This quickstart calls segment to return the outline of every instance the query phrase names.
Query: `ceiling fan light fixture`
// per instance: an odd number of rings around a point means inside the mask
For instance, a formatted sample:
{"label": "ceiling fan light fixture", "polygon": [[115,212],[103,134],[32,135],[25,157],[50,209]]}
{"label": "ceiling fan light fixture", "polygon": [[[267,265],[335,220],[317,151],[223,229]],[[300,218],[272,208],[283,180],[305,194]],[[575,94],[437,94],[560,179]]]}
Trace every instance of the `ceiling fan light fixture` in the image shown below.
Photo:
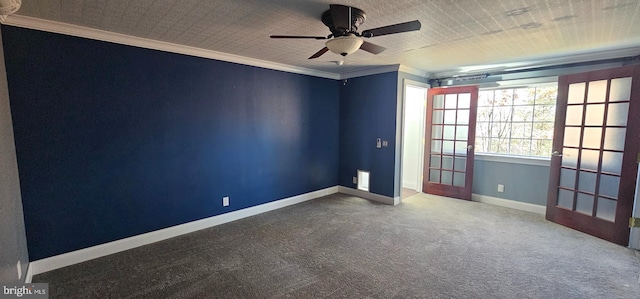
{"label": "ceiling fan light fixture", "polygon": [[357,36],[353,35],[349,35],[345,36],[342,36],[331,39],[326,42],[326,47],[332,52],[344,56],[351,54],[355,52],[360,48],[364,41],[363,39]]}
{"label": "ceiling fan light fixture", "polygon": [[21,0],[0,0],[0,22],[4,22],[8,16],[16,12],[17,12],[21,5]]}

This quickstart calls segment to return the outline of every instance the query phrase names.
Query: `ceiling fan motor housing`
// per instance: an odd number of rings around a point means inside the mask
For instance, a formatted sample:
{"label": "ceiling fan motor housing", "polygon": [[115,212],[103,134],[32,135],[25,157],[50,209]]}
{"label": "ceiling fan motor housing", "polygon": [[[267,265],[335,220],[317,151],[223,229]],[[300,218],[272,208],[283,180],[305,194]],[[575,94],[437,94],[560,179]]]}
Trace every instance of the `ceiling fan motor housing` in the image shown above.
{"label": "ceiling fan motor housing", "polygon": [[335,38],[336,37],[345,36],[351,33],[357,33],[358,27],[366,20],[366,16],[363,10],[353,7],[343,6],[347,8],[350,8],[351,12],[350,28],[336,27],[330,9],[324,12],[321,17],[322,22],[329,28]]}

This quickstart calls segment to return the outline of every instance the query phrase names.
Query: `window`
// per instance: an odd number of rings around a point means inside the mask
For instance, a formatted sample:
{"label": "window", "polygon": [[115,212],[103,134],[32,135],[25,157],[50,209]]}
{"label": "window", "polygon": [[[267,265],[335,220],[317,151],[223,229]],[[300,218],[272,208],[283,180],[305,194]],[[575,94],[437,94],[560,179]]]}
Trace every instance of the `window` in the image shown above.
{"label": "window", "polygon": [[479,90],[478,101],[476,136],[476,151],[479,152],[512,155],[549,157],[552,151],[552,144],[557,91],[557,84],[532,87],[486,90]]}

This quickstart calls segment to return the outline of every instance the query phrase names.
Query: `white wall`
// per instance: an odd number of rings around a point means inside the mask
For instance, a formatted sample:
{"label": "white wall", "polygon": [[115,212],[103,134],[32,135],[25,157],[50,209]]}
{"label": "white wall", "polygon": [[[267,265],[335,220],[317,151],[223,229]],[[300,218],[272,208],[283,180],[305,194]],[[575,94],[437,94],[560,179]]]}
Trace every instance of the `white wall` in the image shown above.
{"label": "white wall", "polygon": [[409,189],[418,190],[420,181],[419,174],[421,173],[422,149],[423,145],[422,143],[424,128],[426,93],[426,88],[407,85],[405,92],[404,122],[403,143],[403,149],[402,186]]}
{"label": "white wall", "polygon": [[[6,73],[5,68],[1,34],[0,35],[0,282],[8,283],[23,282],[27,271],[28,259],[27,246],[19,181],[15,147]],[[20,277],[18,273],[18,266],[20,270]]]}

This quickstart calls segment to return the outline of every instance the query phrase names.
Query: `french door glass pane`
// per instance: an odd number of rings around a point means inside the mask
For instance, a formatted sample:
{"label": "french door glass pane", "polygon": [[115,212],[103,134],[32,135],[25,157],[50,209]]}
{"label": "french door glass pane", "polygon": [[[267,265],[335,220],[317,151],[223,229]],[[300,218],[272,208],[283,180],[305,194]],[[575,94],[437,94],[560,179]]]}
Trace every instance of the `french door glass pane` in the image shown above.
{"label": "french door glass pane", "polygon": [[444,133],[443,138],[446,139],[451,139],[451,140],[455,139],[455,125],[445,125],[444,128]]}
{"label": "french door glass pane", "polygon": [[566,188],[573,189],[575,188],[576,171],[575,170],[565,169],[561,169],[560,176],[560,181],[559,185]]}
{"label": "french door glass pane", "polygon": [[457,123],[460,124],[465,125],[469,124],[470,111],[468,110],[458,110]]}
{"label": "french door glass pane", "polygon": [[468,140],[468,126],[464,125],[460,125],[458,126],[457,127],[455,137],[456,140]]}
{"label": "french door glass pane", "polygon": [[585,128],[584,129],[584,133],[582,147],[598,149],[601,147],[601,140],[602,128],[598,127],[595,128],[589,127]]}
{"label": "french door glass pane", "polygon": [[447,140],[443,141],[443,152],[449,154],[453,154],[454,150],[454,141],[445,141]]}
{"label": "french door glass pane", "polygon": [[598,103],[605,102],[606,93],[607,85],[607,80],[600,80],[598,81],[593,81],[589,82],[588,88],[587,102],[590,103]]}
{"label": "french door glass pane", "polygon": [[604,151],[602,158],[602,172],[605,172],[615,174],[620,174],[622,164],[623,154],[619,152],[614,152]]}
{"label": "french door glass pane", "polygon": [[558,197],[557,206],[567,209],[572,210],[573,208],[573,200],[574,192],[562,189],[559,189]]}
{"label": "french door glass pane", "polygon": [[443,156],[442,159],[442,169],[447,169],[452,170],[453,168],[453,157],[451,156]]}
{"label": "french door glass pane", "polygon": [[615,215],[617,203],[615,200],[612,200],[600,197],[598,200],[597,208],[596,217],[613,222],[615,219]]}
{"label": "french door glass pane", "polygon": [[432,182],[439,183],[440,181],[440,170],[436,169],[431,169],[429,172],[429,181]]}
{"label": "french door glass pane", "polygon": [[587,215],[592,215],[593,211],[593,208],[594,196],[589,194],[577,193],[576,202],[576,211]]}
{"label": "french door glass pane", "polygon": [[438,94],[439,95],[434,95],[434,104],[433,104],[435,109],[440,109],[444,108],[444,95]]}
{"label": "french door glass pane", "polygon": [[457,107],[457,94],[446,94],[445,97],[445,109],[456,109]]}
{"label": "french door glass pane", "polygon": [[433,125],[432,128],[432,138],[435,139],[442,139],[443,127],[442,125]]}
{"label": "french door glass pane", "polygon": [[456,110],[444,110],[444,124],[455,124],[456,122]]}
{"label": "french door glass pane", "polygon": [[582,125],[582,121],[583,105],[569,105],[571,106],[567,106],[566,119],[566,125],[573,126],[578,126]]}
{"label": "french door glass pane", "polygon": [[466,169],[466,158],[456,157],[455,160],[454,166],[454,170],[459,171],[463,171],[463,173]]}
{"label": "french door glass pane", "polygon": [[433,153],[441,153],[442,151],[442,141],[440,140],[432,140],[431,151]]}
{"label": "french door glass pane", "polygon": [[601,153],[597,150],[581,150],[582,155],[581,159],[580,166],[581,169],[597,171],[600,154]]}
{"label": "french door glass pane", "polygon": [[625,136],[626,132],[626,128],[607,128],[605,135],[604,148],[611,150],[617,150],[621,151],[624,150]]}
{"label": "french door glass pane", "polygon": [[607,119],[607,126],[626,126],[627,122],[628,115],[629,103],[611,103],[608,108]]}
{"label": "french door glass pane", "polygon": [[454,186],[463,187],[464,187],[465,183],[465,173],[458,172],[454,172],[453,183]]}
{"label": "french door glass pane", "polygon": [[632,79],[630,76],[625,78],[619,78],[611,80],[610,91],[609,102],[613,102],[626,101],[630,100],[630,96]]}
{"label": "french door glass pane", "polygon": [[613,198],[617,198],[619,189],[620,179],[618,176],[605,175],[601,175],[599,187],[600,187],[599,192],[600,195],[604,195]]}
{"label": "french door glass pane", "polygon": [[585,88],[586,84],[584,83],[574,83],[576,84],[571,84],[569,85],[568,98],[568,103],[571,104],[584,103]]}
{"label": "french door glass pane", "polygon": [[432,116],[433,116],[432,120],[432,124],[441,124],[443,123],[443,119],[444,111],[442,110],[433,110]]}
{"label": "french door glass pane", "polygon": [[561,166],[565,167],[576,168],[577,168],[578,150],[579,149],[568,148],[564,148],[563,153]]}
{"label": "french door glass pane", "polygon": [[563,145],[566,146],[574,147],[578,147],[580,142],[581,128],[579,127],[567,127],[565,128]]}
{"label": "french door glass pane", "polygon": [[603,104],[594,104],[592,105],[586,105],[586,110],[585,125],[588,126],[601,126],[603,125],[604,115],[604,109],[605,105]]}
{"label": "french door glass pane", "polygon": [[433,168],[440,168],[441,166],[441,156],[439,155],[431,155],[430,162],[429,166]]}
{"label": "french door glass pane", "polygon": [[441,173],[441,184],[452,185],[452,176],[453,172],[443,170]]}
{"label": "french door glass pane", "polygon": [[595,193],[596,177],[597,177],[596,173],[587,172],[583,171],[580,171],[579,174],[578,190],[590,193]]}
{"label": "french door glass pane", "polygon": [[466,156],[467,148],[467,142],[465,141],[456,141],[455,144],[455,155],[458,156]]}
{"label": "french door glass pane", "polygon": [[471,100],[471,94],[467,93],[462,93],[458,95],[458,108],[463,109],[468,109],[470,108]]}

